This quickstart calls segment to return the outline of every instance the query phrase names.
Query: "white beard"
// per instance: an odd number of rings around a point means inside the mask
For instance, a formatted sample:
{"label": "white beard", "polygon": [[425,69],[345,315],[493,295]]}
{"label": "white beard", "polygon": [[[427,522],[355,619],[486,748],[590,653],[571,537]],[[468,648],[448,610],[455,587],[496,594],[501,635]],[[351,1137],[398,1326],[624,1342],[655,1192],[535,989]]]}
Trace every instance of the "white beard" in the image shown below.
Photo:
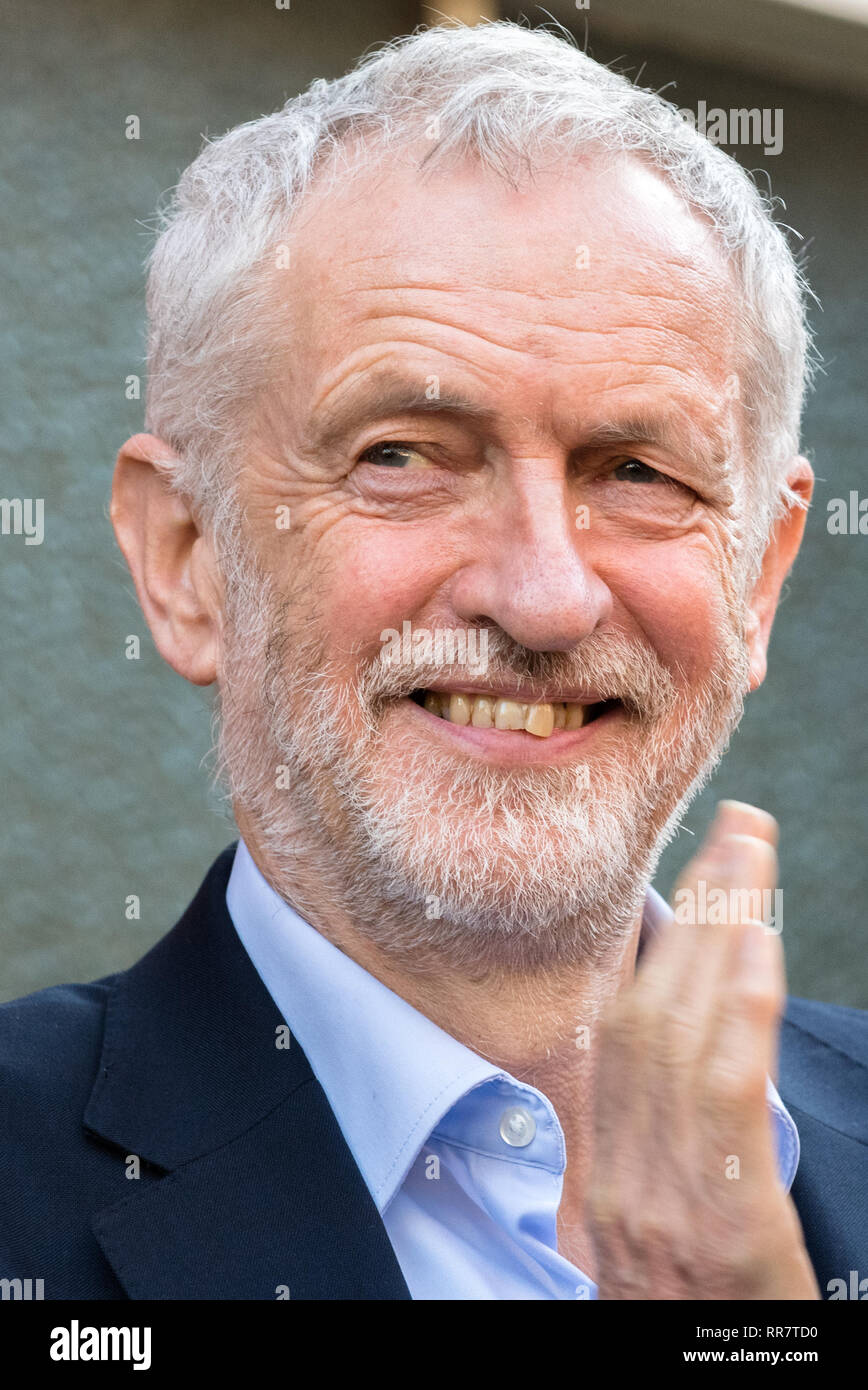
{"label": "white beard", "polygon": [[[541,969],[603,959],[633,927],[649,879],[684,810],[718,763],[741,714],[748,667],[742,633],[733,620],[716,666],[698,690],[682,691],[653,651],[614,632],[594,634],[571,653],[536,653],[520,647],[499,630],[490,632],[487,678],[493,686],[518,679],[600,689],[622,698],[630,715],[605,737],[606,751],[589,752],[586,785],[582,766],[489,767],[414,735],[395,698],[438,681],[458,680],[458,669],[441,665],[401,672],[380,659],[363,665],[353,686],[330,665],[320,642],[294,634],[287,623],[298,606],[252,567],[234,572],[220,681],[219,764],[235,806],[253,828],[275,889],[289,902],[296,900],[300,865],[322,885],[323,902],[336,901],[364,937],[408,966],[433,954],[460,971]],[[306,632],[325,630],[308,615]]]}

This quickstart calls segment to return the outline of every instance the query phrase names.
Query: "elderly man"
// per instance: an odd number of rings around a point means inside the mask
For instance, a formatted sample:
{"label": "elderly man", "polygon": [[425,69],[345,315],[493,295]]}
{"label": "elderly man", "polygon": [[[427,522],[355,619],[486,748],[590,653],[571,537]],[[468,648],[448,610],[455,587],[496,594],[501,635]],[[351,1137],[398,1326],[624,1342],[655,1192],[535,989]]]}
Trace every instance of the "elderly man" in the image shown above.
{"label": "elderly man", "polygon": [[53,989],[1,1010],[9,1106],[0,1244],[5,1275],[45,1278],[45,1297],[272,1299],[817,1299],[868,1263],[865,1208],[868,1023],[861,1013],[793,1000],[785,1021],[780,938],[756,907],[775,891],[775,823],[764,811],[728,801],[678,886],[674,915],[648,885],[662,848],[719,758],[764,667],[776,603],[801,541],[813,475],[797,444],[808,349],[802,285],[785,240],[747,176],[663,101],[595,63],[557,35],[506,24],[417,32],[207,146],[183,176],[151,260],[148,426],[119,452],[111,516],[158,651],[189,682],[219,688],[219,753],[239,831],[177,926],[133,969],[90,985]]}

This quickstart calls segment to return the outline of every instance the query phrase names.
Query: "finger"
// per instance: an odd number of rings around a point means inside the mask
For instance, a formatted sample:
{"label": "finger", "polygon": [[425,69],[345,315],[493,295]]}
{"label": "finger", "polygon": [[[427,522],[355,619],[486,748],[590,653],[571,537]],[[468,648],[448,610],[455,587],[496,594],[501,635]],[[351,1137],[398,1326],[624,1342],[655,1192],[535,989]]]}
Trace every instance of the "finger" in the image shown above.
{"label": "finger", "polygon": [[[777,879],[777,854],[770,841],[747,835],[726,833],[714,840],[713,852],[704,862],[701,855],[691,865],[692,872],[681,881],[676,899],[686,924],[682,930],[692,933],[692,949],[686,959],[688,967],[680,971],[671,996],[671,1007],[675,1018],[696,1017],[705,1021],[705,1028],[693,1030],[701,1034],[702,1051],[710,1050],[719,1024],[718,1016],[738,975],[739,952],[747,924],[754,923],[761,932]],[[696,1065],[703,1065],[702,1053],[695,1055]]]}
{"label": "finger", "polygon": [[774,1168],[774,1150],[766,1100],[767,1075],[775,1071],[779,1022],[785,995],[783,959],[779,938],[765,929],[766,898],[777,882],[776,852],[771,842],[736,833],[722,838],[720,861],[726,865],[727,898],[727,949],[720,958],[720,972],[711,1004],[707,1054],[702,1058],[704,1103],[720,1148],[719,1161],[732,1154],[747,1162],[751,1172],[767,1176]]}
{"label": "finger", "polygon": [[724,799],[717,804],[715,821],[712,826],[712,832],[717,825],[720,834],[744,834],[767,840],[773,846],[777,847],[779,836],[779,828],[776,819],[769,813],[753,805],[734,800]]}
{"label": "finger", "polygon": [[761,925],[749,923],[733,932],[739,939],[732,967],[716,1007],[710,1048],[704,1065],[703,1107],[713,1131],[721,1167],[729,1156],[737,1156],[742,1168],[741,1177],[768,1180],[776,1173],[774,1138],[767,1105],[767,1076],[776,1070],[779,1025],[785,997],[785,986],[781,945],[778,937],[765,931]]}
{"label": "finger", "polygon": [[[673,899],[674,919],[661,930],[644,955],[627,1005],[633,1004],[633,1028],[640,1029],[643,1017],[651,1022],[643,1051],[664,1059],[681,1044],[696,1065],[704,1049],[713,1000],[720,987],[721,975],[730,968],[735,945],[729,928],[746,920],[761,919],[777,880],[777,858],[772,841],[776,838],[776,822],[766,813],[740,803],[723,803],[704,843],[677,882]],[[762,837],[740,833],[746,826],[760,831]],[[684,1072],[686,1056],[672,1057]]]}
{"label": "finger", "polygon": [[[693,935],[694,955],[683,964],[695,971],[697,953],[706,953],[716,942],[723,951],[727,943],[702,928],[726,927],[754,917],[760,919],[769,914],[772,894],[777,882],[777,860],[775,851],[778,835],[777,822],[767,813],[744,803],[722,801],[701,848],[677,880],[673,895],[673,909],[678,925],[700,928]],[[679,981],[679,995],[684,996],[685,973],[682,969]]]}
{"label": "finger", "polygon": [[687,1145],[698,1139],[694,1118],[694,1094],[703,1087],[708,1056],[714,1055],[721,1018],[721,1003],[732,991],[731,979],[736,966],[743,922],[762,916],[764,901],[777,880],[776,852],[769,840],[731,832],[731,826],[749,824],[768,833],[769,825],[752,817],[726,814],[719,819],[716,833],[707,841],[680,880],[676,903],[682,907],[689,901],[690,910],[666,928],[667,939],[660,944],[638,984],[635,1004],[641,1016],[643,1009],[653,1022],[647,1029],[641,1056],[641,1082],[646,1105],[662,1119],[674,1143]]}
{"label": "finger", "polygon": [[[769,914],[777,878],[777,857],[771,838],[774,821],[763,813],[747,818],[724,809],[699,851],[676,881],[672,902],[674,921],[663,928],[645,952],[635,978],[640,993],[649,1004],[654,1001],[663,1006],[666,1001],[677,1015],[693,1006],[702,1012],[734,948],[727,928],[749,920],[764,920]],[[735,833],[733,828],[748,824],[762,831],[762,837]]]}

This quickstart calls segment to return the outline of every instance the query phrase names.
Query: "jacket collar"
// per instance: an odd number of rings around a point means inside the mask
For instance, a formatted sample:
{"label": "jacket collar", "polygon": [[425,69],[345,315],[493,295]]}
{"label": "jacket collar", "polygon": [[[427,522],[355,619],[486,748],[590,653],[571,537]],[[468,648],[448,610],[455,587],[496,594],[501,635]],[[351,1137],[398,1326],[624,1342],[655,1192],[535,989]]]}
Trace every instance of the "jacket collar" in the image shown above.
{"label": "jacket collar", "polygon": [[[792,1192],[800,1218],[807,1247],[823,1297],[841,1297],[839,1290],[868,1277],[868,1136],[868,1016],[860,1012],[791,997],[782,1026],[780,1057],[780,1088],[799,1128],[803,1153]],[[865,1297],[849,1291],[843,1297]]]}
{"label": "jacket collar", "polygon": [[225,892],[235,850],[234,844],[216,860],[195,898],[175,928],[130,970],[109,979],[102,1061],[84,1116],[85,1127],[94,1135],[149,1165],[148,1180],[130,1183],[124,1198],[94,1217],[93,1230],[128,1295],[135,1298],[279,1298],[409,1298],[409,1293],[376,1208],[298,1041],[279,1047],[284,1022],[237,936],[226,907]]}

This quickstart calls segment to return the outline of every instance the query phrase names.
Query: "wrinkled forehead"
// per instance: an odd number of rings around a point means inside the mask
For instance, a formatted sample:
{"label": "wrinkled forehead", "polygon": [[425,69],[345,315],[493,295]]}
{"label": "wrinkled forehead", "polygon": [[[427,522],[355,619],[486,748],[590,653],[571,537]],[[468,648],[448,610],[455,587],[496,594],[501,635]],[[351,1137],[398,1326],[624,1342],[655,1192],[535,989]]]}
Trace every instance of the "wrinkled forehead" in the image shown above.
{"label": "wrinkled forehead", "polygon": [[[709,349],[718,357],[733,343],[736,329],[734,277],[707,219],[693,211],[645,160],[635,155],[592,155],[567,162],[555,155],[511,183],[472,157],[422,164],[430,145],[424,139],[377,157],[353,149],[324,163],[288,231],[292,275],[282,282],[276,275],[275,293],[285,298],[295,326],[311,346],[318,328],[364,317],[377,294],[408,300],[414,290],[442,297],[446,309],[461,296],[471,306],[494,299],[529,323],[604,330],[607,303],[624,322],[634,310],[638,323],[665,320],[676,331],[704,318]],[[693,335],[702,340],[702,322]]]}

